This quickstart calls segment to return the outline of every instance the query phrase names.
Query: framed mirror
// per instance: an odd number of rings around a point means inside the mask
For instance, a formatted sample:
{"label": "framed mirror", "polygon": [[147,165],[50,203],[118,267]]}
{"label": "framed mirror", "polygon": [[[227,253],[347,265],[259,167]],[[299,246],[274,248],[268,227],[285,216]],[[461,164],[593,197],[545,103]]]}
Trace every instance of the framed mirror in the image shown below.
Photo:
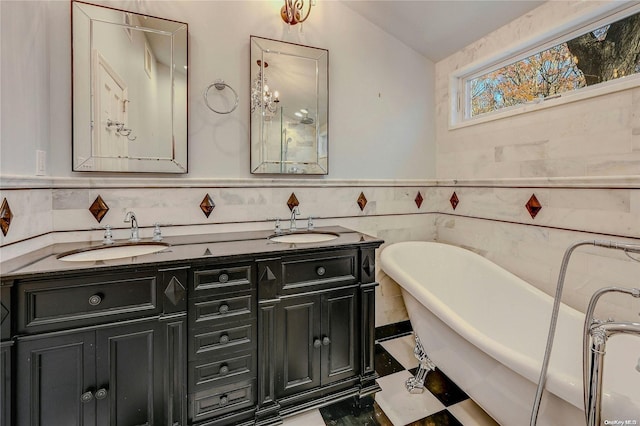
{"label": "framed mirror", "polygon": [[73,1],[72,6],[73,132],[72,169],[78,172],[126,172],[187,173],[187,103],[188,83],[187,62],[188,25],[184,23],[142,15],[121,10]]}
{"label": "framed mirror", "polygon": [[251,127],[251,174],[291,174],[324,175],[328,174],[328,50],[253,36],[250,38],[251,64],[250,68],[251,82],[250,116]]}

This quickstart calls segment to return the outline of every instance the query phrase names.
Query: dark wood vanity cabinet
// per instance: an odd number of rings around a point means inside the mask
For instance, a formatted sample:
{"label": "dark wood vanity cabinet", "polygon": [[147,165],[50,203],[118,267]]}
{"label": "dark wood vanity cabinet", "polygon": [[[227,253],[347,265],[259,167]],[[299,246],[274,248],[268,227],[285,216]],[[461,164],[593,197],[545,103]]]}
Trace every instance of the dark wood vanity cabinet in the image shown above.
{"label": "dark wood vanity cabinet", "polygon": [[377,244],[358,248],[321,250],[311,253],[262,259],[257,261],[259,326],[258,351],[261,356],[259,363],[258,405],[256,419],[258,424],[276,424],[283,417],[308,408],[321,406],[333,401],[351,396],[361,396],[380,390],[375,381],[377,376],[373,367],[374,327],[375,250]]}
{"label": "dark wood vanity cabinet", "polygon": [[186,425],[186,296],[187,270],[183,268],[152,268],[125,272],[107,271],[55,277],[37,277],[14,281],[16,321],[12,352],[14,379],[12,383],[14,413],[2,425]]}
{"label": "dark wood vanity cabinet", "polygon": [[374,369],[375,249],[383,242],[354,233],[348,243],[292,250],[288,245],[266,247],[240,255],[219,256],[136,266],[96,268],[3,277],[1,286],[2,322],[0,370],[0,426],[26,425],[206,426],[279,424],[287,415],[353,396],[362,396],[379,390]]}

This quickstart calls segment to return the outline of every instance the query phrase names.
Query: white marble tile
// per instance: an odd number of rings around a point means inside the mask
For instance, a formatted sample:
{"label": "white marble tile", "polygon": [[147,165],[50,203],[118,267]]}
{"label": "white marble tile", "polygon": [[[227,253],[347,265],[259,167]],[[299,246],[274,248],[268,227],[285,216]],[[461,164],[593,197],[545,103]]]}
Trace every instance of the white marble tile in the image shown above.
{"label": "white marble tile", "polygon": [[487,414],[471,399],[468,399],[448,407],[448,411],[450,411],[453,416],[465,426],[499,426],[498,423]]}
{"label": "white marble tile", "polygon": [[382,377],[377,381],[383,390],[375,394],[375,399],[380,407],[395,426],[403,426],[412,422],[426,417],[444,409],[444,405],[438,400],[430,392],[426,391],[420,394],[412,394],[407,391],[404,384],[407,378],[412,377],[408,371],[403,371]]}
{"label": "white marble tile", "polygon": [[318,409],[314,409],[289,417],[283,419],[283,426],[327,426],[323,419]]}
{"label": "white marble tile", "polygon": [[419,363],[414,354],[415,341],[414,334],[405,336],[386,341],[380,343],[386,351],[387,350],[405,369],[412,369],[418,366]]}

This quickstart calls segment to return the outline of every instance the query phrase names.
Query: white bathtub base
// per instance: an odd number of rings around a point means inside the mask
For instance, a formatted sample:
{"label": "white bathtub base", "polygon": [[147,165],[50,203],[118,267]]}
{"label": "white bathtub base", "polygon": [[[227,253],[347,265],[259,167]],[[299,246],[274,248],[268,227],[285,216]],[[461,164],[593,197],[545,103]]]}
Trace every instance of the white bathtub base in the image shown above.
{"label": "white bathtub base", "polygon": [[[536,384],[517,374],[480,350],[453,331],[448,326],[420,304],[413,296],[403,289],[402,293],[415,334],[421,338],[430,359],[481,407],[501,425],[528,425],[536,390]],[[582,425],[585,420],[583,411],[552,394],[547,392],[544,396],[538,420],[538,426],[556,426],[561,424]]]}

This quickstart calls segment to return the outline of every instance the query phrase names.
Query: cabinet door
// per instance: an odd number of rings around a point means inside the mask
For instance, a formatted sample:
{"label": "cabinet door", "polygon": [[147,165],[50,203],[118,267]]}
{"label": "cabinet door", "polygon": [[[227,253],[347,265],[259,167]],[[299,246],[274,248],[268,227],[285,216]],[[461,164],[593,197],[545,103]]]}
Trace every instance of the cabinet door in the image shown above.
{"label": "cabinet door", "polygon": [[96,331],[96,389],[97,425],[147,425],[160,424],[163,418],[163,354],[164,340],[163,325],[156,320],[103,329]]}
{"label": "cabinet door", "polygon": [[9,426],[12,424],[11,419],[11,403],[12,399],[11,390],[11,356],[12,342],[0,343],[0,426]]}
{"label": "cabinet door", "polygon": [[313,295],[292,298],[284,300],[277,306],[276,317],[277,330],[276,335],[276,358],[278,365],[276,375],[276,397],[282,397],[320,386],[320,356],[321,348],[320,331],[321,309],[319,296]]}
{"label": "cabinet door", "polygon": [[95,424],[95,402],[93,385],[95,374],[94,332],[81,332],[31,339],[19,340],[17,344],[16,370],[17,384],[16,389],[17,425],[88,426]]}
{"label": "cabinet door", "polygon": [[321,380],[323,386],[336,381],[355,376],[359,374],[359,365],[358,350],[359,340],[357,331],[358,319],[357,288],[347,288],[326,293],[322,295],[322,333],[320,338],[322,343],[322,376]]}

